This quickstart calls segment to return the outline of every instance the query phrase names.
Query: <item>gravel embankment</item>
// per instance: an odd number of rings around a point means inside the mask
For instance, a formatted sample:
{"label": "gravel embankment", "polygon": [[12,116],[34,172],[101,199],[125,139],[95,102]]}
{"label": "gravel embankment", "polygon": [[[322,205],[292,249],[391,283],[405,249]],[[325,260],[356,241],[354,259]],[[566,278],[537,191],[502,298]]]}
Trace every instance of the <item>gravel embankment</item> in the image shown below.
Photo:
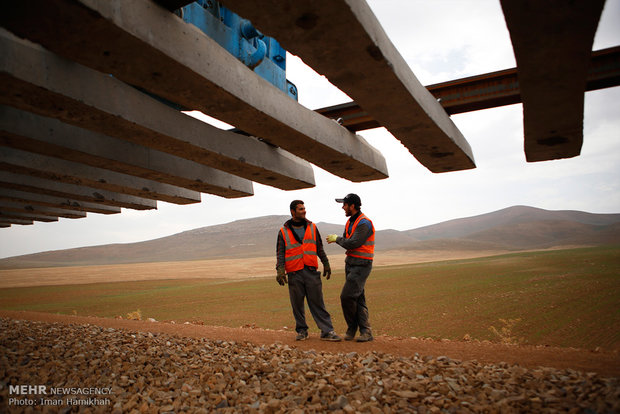
{"label": "gravel embankment", "polygon": [[[547,368],[527,369],[516,365],[483,363],[419,356],[408,358],[372,352],[331,353],[299,350],[277,342],[269,346],[121,330],[90,325],[72,325],[0,319],[0,411],[17,412],[214,412],[346,412],[388,413],[393,412],[620,412],[620,381],[616,378],[604,378],[596,374]],[[17,385],[44,385],[46,394],[17,394]],[[52,394],[52,388],[72,387],[74,395]]]}

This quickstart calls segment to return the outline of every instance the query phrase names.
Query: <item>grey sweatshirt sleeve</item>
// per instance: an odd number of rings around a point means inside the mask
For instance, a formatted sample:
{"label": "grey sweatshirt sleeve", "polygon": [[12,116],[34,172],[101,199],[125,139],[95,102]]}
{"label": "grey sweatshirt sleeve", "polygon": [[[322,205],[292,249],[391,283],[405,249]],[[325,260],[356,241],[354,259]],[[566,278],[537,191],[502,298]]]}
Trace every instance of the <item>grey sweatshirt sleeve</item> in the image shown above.
{"label": "grey sweatshirt sleeve", "polygon": [[350,238],[340,237],[339,236],[335,242],[347,250],[349,250],[357,248],[364,244],[372,232],[372,229],[368,223],[360,223],[356,228],[354,232]]}
{"label": "grey sweatshirt sleeve", "polygon": [[276,269],[279,267],[285,267],[285,242],[281,231],[278,231],[278,234],[276,248],[276,259],[277,257]]}

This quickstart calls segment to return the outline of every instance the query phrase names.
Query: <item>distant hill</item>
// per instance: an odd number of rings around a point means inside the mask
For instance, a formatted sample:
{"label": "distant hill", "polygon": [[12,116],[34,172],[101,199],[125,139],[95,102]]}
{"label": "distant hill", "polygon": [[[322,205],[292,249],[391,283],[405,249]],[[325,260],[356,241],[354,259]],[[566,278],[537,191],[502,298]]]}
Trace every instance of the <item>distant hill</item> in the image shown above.
{"label": "distant hill", "polygon": [[514,206],[508,208],[489,213],[471,217],[452,220],[402,232],[417,240],[429,240],[441,238],[461,238],[495,228],[547,221],[561,221],[579,223],[594,226],[606,226],[620,221],[620,214],[595,214],[579,211],[564,210],[558,211],[552,211],[526,206]]}
{"label": "distant hill", "polygon": [[[620,244],[620,214],[595,214],[578,211],[551,211],[525,206],[516,206],[477,216],[458,219],[407,231],[387,230],[376,231],[377,250],[522,250],[566,246]],[[195,260],[221,258],[257,257],[275,255],[276,232],[289,217],[272,215],[237,221],[225,224],[200,228],[153,240],[135,243],[106,245],[45,252],[8,258],[0,260],[0,269],[54,266],[62,266]],[[319,222],[318,226],[323,238],[330,233],[342,234],[343,225]],[[328,253],[342,253],[340,246],[328,245],[326,249]]]}

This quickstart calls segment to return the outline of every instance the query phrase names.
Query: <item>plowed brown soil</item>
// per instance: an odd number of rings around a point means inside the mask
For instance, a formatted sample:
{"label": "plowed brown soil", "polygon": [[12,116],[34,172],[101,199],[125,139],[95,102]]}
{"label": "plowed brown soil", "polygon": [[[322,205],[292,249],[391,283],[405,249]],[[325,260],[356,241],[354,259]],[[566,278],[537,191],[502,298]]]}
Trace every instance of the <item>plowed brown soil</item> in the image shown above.
{"label": "plowed brown soil", "polygon": [[539,367],[566,368],[587,372],[595,372],[603,376],[620,377],[620,354],[616,351],[602,351],[598,352],[569,348],[541,347],[494,344],[483,342],[438,341],[382,336],[376,337],[374,341],[367,343],[345,342],[334,343],[321,341],[317,335],[311,335],[307,341],[297,343],[292,332],[248,328],[237,328],[129,320],[112,319],[17,311],[0,311],[0,317],[67,324],[87,324],[135,331],[172,334],[177,336],[216,339],[231,341],[248,341],[258,345],[278,342],[304,350],[324,351],[334,353],[362,352],[374,351],[396,355],[413,356],[417,353],[422,356],[446,356],[452,359],[463,360],[475,360],[485,363],[494,363],[505,362],[531,368]]}

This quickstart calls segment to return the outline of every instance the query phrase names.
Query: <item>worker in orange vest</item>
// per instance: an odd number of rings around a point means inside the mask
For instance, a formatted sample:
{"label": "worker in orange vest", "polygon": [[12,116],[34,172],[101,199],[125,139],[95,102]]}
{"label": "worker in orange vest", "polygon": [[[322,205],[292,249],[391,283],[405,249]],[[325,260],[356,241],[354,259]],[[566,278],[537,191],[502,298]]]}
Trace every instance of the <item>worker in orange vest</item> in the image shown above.
{"label": "worker in orange vest", "polygon": [[340,296],[342,309],[347,325],[347,330],[344,340],[353,341],[359,328],[360,337],[356,338],[358,342],[366,342],[374,340],[369,320],[369,315],[365,297],[365,283],[371,272],[374,255],[375,239],[375,231],[372,221],[361,212],[361,200],[359,196],[351,193],[342,199],[336,199],[336,201],[343,204],[342,208],[348,218],[342,238],[333,233],[326,237],[328,243],[336,243],[346,249],[345,269],[346,279]]}
{"label": "worker in orange vest", "polygon": [[343,340],[334,331],[330,315],[325,307],[322,290],[321,274],[318,270],[318,258],[323,263],[323,276],[328,280],[331,275],[331,270],[318,229],[315,224],[306,219],[306,209],[303,201],[295,200],[289,205],[292,218],[285,223],[278,233],[276,254],[277,258],[276,270],[277,274],[276,280],[281,285],[288,283],[290,300],[296,324],[296,340],[301,341],[308,338],[308,328],[305,319],[304,299],[307,299],[309,309],[317,325],[321,331],[320,339],[327,341],[339,341]]}

